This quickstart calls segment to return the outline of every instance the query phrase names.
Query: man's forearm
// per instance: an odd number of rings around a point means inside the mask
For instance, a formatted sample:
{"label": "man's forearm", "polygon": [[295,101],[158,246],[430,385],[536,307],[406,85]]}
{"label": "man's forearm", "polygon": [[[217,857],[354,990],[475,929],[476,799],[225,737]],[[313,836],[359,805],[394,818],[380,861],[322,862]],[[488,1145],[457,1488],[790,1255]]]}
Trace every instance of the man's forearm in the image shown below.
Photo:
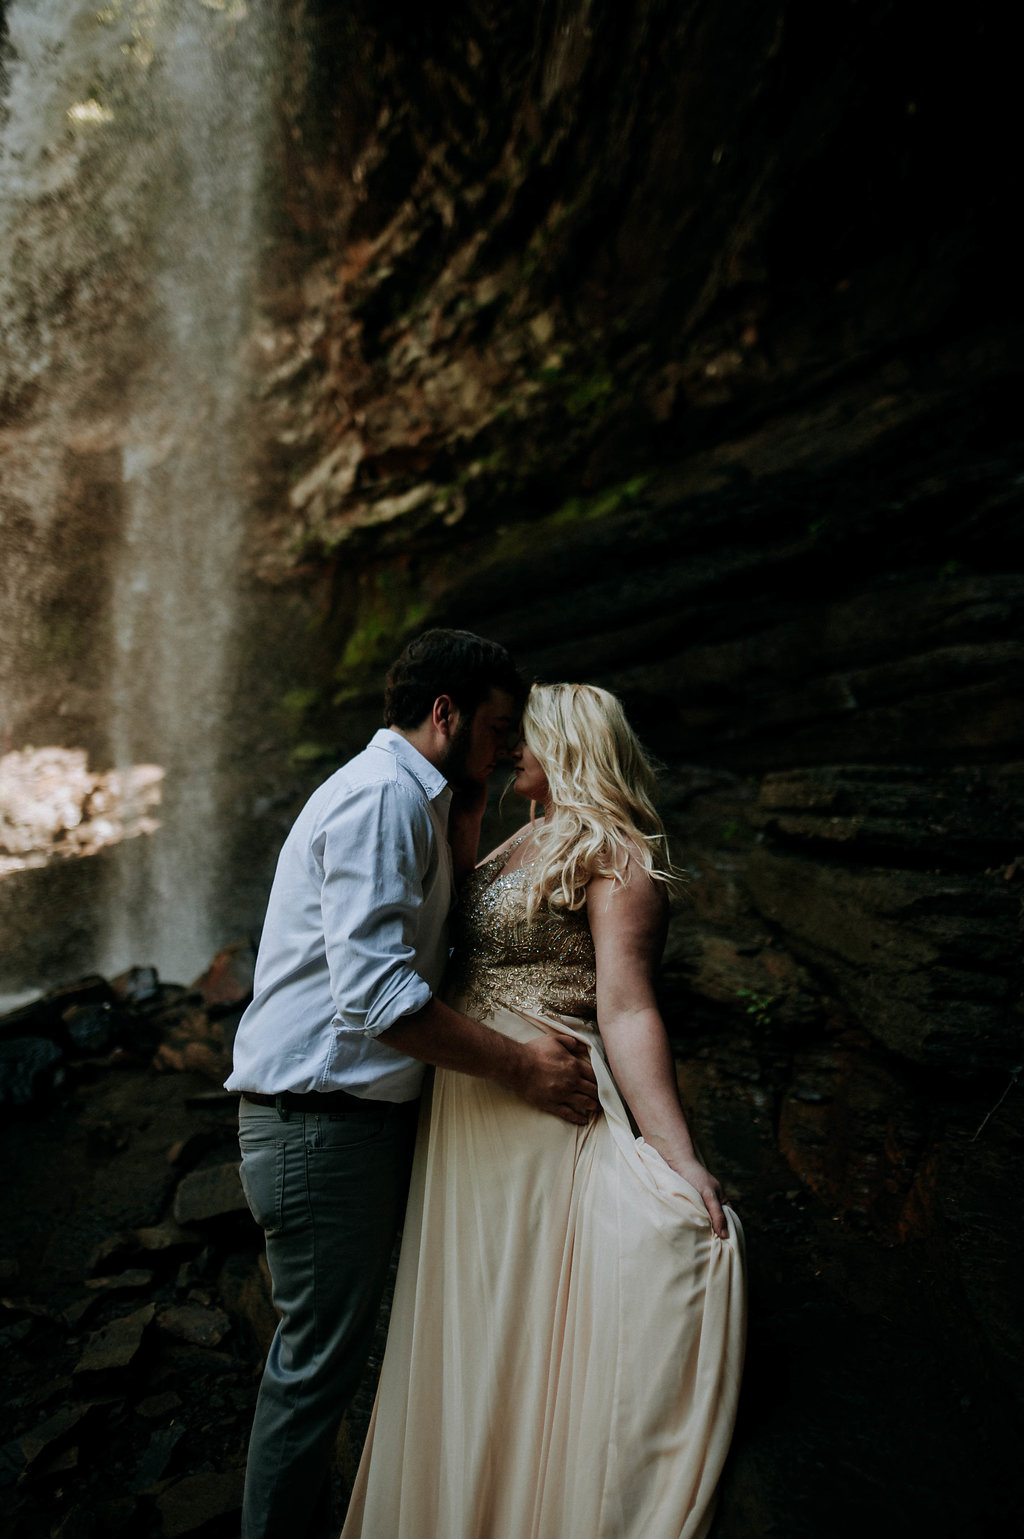
{"label": "man's forearm", "polygon": [[512,1091],[520,1088],[524,1064],[523,1045],[457,1012],[435,997],[418,1011],[401,1017],[377,1038],[380,1042],[412,1058],[438,1067],[496,1081]]}
{"label": "man's forearm", "polygon": [[560,1032],[541,1032],[533,1043],[520,1043],[465,1016],[435,998],[415,1013],[402,1017],[378,1037],[380,1041],[407,1055],[442,1068],[495,1081],[537,1109],[581,1126],[594,1115],[599,1105],[594,1074],[586,1044]]}

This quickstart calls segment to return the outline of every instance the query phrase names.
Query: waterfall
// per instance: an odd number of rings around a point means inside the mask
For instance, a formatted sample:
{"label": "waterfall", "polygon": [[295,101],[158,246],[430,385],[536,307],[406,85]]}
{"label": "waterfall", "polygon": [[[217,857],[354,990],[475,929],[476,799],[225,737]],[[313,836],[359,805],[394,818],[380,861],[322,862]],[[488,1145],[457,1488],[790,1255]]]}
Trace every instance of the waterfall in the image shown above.
{"label": "waterfall", "polygon": [[114,596],[115,646],[111,727],[119,769],[150,756],[165,767],[164,831],[152,843],[134,845],[121,862],[122,890],[110,907],[106,962],[113,968],[159,951],[161,969],[176,977],[192,977],[215,942],[217,890],[228,811],[221,797],[223,725],[230,713],[230,658],[236,618],[237,574],[246,503],[244,348],[260,237],[259,213],[266,130],[269,58],[250,31],[211,49],[208,22],[195,9],[165,37],[154,107],[174,146],[168,159],[173,179],[154,244],[154,366],[141,383],[128,424],[123,454],[128,516]]}
{"label": "waterfall", "polygon": [[[218,933],[218,889],[233,816],[226,782],[239,575],[250,492],[247,350],[253,325],[254,288],[266,232],[278,0],[112,0],[103,7],[64,0],[14,0],[7,9],[6,189],[12,192],[7,236],[16,241],[19,216],[31,232],[56,199],[51,247],[38,241],[20,259],[29,265],[34,308],[13,292],[3,309],[23,355],[18,384],[30,381],[41,403],[28,409],[44,463],[31,464],[19,489],[23,521],[34,526],[35,550],[58,536],[69,476],[62,462],[84,445],[96,460],[103,450],[118,468],[109,491],[120,509],[108,532],[98,599],[106,606],[94,660],[103,660],[102,717],[93,732],[121,785],[133,784],[132,767],[150,763],[163,771],[159,831],[121,843],[105,874],[104,912],[95,936],[94,965],[113,972],[135,962],[155,962],[165,977],[189,980],[226,936]],[[111,311],[105,334],[94,335],[89,287],[80,280],[61,326],[47,323],[48,286],[82,274]],[[31,648],[6,670],[23,696]],[[122,282],[125,317],[118,318],[108,288]]]}

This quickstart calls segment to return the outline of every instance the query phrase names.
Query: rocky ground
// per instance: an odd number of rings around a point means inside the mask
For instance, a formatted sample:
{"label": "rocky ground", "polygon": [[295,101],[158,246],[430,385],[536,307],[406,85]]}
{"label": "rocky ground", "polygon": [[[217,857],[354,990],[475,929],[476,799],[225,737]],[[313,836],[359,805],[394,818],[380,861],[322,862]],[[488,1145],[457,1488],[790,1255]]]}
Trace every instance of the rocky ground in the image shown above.
{"label": "rocky ground", "polygon": [[236,1528],[247,1419],[254,1401],[258,1361],[274,1319],[259,1264],[259,1235],[244,1208],[234,1152],[234,1099],[215,1088],[209,1072],[237,1010],[208,986],[190,991],[159,983],[147,968],[110,983],[88,979],[3,1022],[5,1207],[2,1346],[5,1388],[2,1474],[12,1535],[186,1534],[224,1516],[220,1532]]}
{"label": "rocky ground", "polygon": [[[252,948],[243,943],[222,953],[192,989],[159,983],[151,968],[138,968],[113,981],[85,978],[0,1021],[0,1089],[7,1121],[2,1135],[5,1186],[0,1343],[4,1382],[0,1466],[6,1534],[25,1538],[236,1534],[247,1439],[262,1363],[275,1323],[259,1231],[249,1216],[237,1175],[237,1097],[221,1091],[233,1032],[251,982]],[[369,1409],[383,1339],[339,1441],[336,1492],[340,1512]]]}

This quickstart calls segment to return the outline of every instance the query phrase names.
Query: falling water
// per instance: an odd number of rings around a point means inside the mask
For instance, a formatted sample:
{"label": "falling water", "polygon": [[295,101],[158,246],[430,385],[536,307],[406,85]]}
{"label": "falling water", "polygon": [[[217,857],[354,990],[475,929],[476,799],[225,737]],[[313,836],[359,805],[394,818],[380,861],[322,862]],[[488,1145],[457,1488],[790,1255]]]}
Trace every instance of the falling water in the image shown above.
{"label": "falling water", "polygon": [[252,267],[260,247],[259,212],[268,108],[266,35],[257,37],[251,24],[211,49],[210,24],[196,8],[160,34],[161,68],[154,84],[154,109],[169,140],[172,174],[155,248],[153,366],[139,388],[127,430],[123,459],[129,513],[114,593],[115,643],[111,733],[119,768],[152,756],[166,768],[163,834],[153,841],[134,845],[122,858],[123,893],[111,906],[107,962],[113,968],[153,952],[158,929],[161,967],[175,977],[192,977],[216,938],[216,898],[227,812],[221,793],[223,725],[230,713],[230,665],[246,487],[244,347],[251,306]]}
{"label": "falling water", "polygon": [[[120,516],[105,558],[105,713],[100,739],[127,786],[133,765],[152,764],[164,770],[159,832],[121,844],[110,866],[95,963],[108,971],[150,960],[172,979],[192,978],[219,940],[216,905],[231,814],[225,787],[225,723],[231,714],[233,653],[238,617],[238,575],[249,492],[246,351],[263,239],[277,36],[277,0],[65,0],[14,0],[7,12],[9,35],[6,139],[20,205],[30,228],[56,179],[79,254],[77,264],[95,282],[111,282],[110,252],[125,263],[125,292],[146,295],[131,342],[107,359],[108,375],[129,355],[130,376],[114,383],[86,433],[120,454]],[[19,499],[41,530],[59,531],[58,491],[61,457],[89,409],[84,382],[96,377],[105,338],[44,337],[36,318],[47,313],[48,252],[37,244],[32,271],[33,303],[15,317],[24,380],[35,374],[48,406],[36,409],[42,464],[29,464]]]}

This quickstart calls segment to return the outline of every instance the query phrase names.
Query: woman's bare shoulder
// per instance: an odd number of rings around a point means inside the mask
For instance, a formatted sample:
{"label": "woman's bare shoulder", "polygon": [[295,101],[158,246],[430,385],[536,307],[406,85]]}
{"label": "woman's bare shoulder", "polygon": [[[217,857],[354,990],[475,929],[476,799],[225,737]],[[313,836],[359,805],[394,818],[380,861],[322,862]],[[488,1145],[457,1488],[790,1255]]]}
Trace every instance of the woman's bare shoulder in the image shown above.
{"label": "woman's bare shoulder", "polygon": [[648,924],[659,926],[663,923],[668,904],[668,896],[663,883],[654,879],[641,858],[637,847],[632,847],[616,876],[593,875],[587,885],[587,907],[592,919],[597,911],[603,914],[615,914],[618,920],[629,919],[642,925]]}

